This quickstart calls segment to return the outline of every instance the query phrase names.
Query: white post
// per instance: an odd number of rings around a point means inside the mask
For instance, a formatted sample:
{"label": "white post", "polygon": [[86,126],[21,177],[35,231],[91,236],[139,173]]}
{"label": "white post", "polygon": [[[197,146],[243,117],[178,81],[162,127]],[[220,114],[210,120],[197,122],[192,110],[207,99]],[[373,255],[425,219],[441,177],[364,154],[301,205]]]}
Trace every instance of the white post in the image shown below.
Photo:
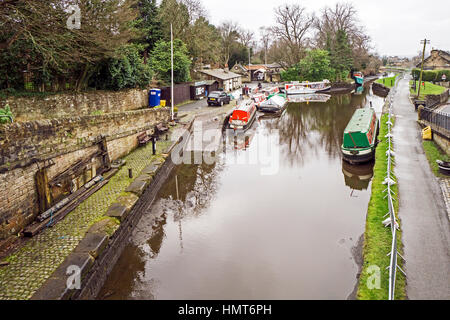
{"label": "white post", "polygon": [[171,118],[173,122],[174,120],[174,71],[173,52],[173,34],[172,23],[171,25]]}

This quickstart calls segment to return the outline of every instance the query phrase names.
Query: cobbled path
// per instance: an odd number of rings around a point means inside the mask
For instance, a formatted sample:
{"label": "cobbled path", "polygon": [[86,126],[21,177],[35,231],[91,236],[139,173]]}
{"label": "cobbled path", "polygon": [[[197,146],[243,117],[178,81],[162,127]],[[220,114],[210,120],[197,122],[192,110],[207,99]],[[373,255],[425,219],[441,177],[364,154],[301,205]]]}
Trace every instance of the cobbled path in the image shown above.
{"label": "cobbled path", "polygon": [[115,202],[118,197],[129,185],[133,181],[128,176],[128,169],[132,167],[135,177],[148,165],[162,160],[161,153],[165,152],[172,142],[168,141],[161,141],[157,143],[157,155],[152,157],[152,144],[137,149],[124,158],[127,162],[104,187],[82,203],[71,213],[53,227],[46,230],[30,240],[21,248],[6,259],[10,264],[0,268],[0,300],[23,300],[30,299],[34,293],[38,290],[70,253],[74,250],[91,226],[102,218],[111,204]]}

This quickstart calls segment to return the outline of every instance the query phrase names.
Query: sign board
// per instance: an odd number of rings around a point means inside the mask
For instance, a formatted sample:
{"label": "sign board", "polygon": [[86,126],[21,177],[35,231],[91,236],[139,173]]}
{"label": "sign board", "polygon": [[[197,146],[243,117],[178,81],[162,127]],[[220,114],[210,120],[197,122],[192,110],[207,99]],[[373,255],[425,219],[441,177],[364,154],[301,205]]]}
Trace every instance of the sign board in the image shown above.
{"label": "sign board", "polygon": [[206,81],[198,81],[200,82],[196,82],[195,81],[194,86],[199,86],[206,85]]}
{"label": "sign board", "polygon": [[205,92],[205,88],[203,87],[200,87],[196,88],[196,96],[199,96],[204,94]]}

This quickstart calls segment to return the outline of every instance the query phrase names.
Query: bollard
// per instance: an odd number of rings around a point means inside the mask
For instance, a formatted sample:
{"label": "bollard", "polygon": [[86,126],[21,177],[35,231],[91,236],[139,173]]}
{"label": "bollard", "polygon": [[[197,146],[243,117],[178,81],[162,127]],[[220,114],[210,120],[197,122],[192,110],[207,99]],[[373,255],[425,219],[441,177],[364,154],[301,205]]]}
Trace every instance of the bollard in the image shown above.
{"label": "bollard", "polygon": [[167,133],[166,135],[166,141],[170,140],[169,139],[169,137]]}
{"label": "bollard", "polygon": [[133,170],[132,172],[133,169],[132,168],[128,168],[129,178],[133,178]]}
{"label": "bollard", "polygon": [[156,141],[155,137],[152,137],[152,151],[153,155],[156,155]]}

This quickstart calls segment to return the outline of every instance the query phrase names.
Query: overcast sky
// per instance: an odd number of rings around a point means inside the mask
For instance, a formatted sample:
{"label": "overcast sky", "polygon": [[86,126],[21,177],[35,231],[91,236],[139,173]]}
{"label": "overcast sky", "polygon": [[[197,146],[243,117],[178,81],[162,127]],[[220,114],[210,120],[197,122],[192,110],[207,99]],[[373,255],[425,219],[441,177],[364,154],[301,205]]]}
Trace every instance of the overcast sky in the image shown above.
{"label": "overcast sky", "polygon": [[[357,9],[360,22],[365,26],[368,33],[371,37],[375,51],[382,55],[414,56],[421,49],[420,40],[426,38],[431,40],[430,47],[446,50],[450,50],[450,0],[361,0],[355,1],[349,0]],[[262,26],[271,26],[274,22],[273,8],[284,3],[298,3],[305,7],[311,12],[317,12],[325,6],[333,6],[337,1],[323,0],[206,0],[202,1],[208,12],[210,20],[213,24],[217,25],[226,20],[235,20],[243,27],[257,31]]]}

